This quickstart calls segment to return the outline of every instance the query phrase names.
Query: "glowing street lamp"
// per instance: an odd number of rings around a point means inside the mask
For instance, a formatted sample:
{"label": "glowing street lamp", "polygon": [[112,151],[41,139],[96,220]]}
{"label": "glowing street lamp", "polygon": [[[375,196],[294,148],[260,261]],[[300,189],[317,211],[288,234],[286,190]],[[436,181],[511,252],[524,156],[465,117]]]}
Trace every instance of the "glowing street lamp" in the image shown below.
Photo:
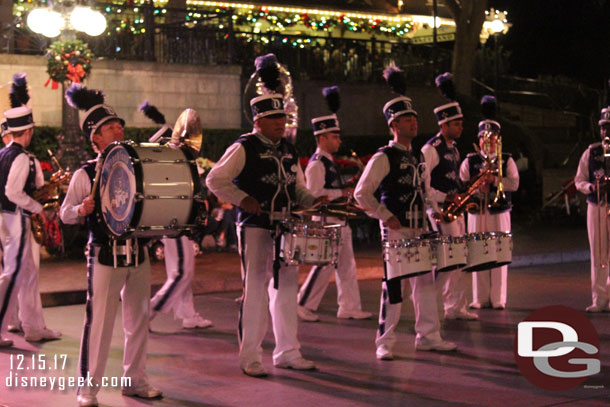
{"label": "glowing street lamp", "polygon": [[498,11],[492,8],[491,10],[485,11],[486,17],[480,37],[482,43],[485,43],[491,35],[494,39],[495,64],[494,87],[497,93],[499,82],[499,58],[498,37],[507,33],[511,26],[508,22],[507,17],[508,11]]}
{"label": "glowing street lamp", "polygon": [[103,33],[107,26],[105,17],[99,12],[86,7],[76,7],[71,10],[66,10],[63,14],[47,8],[37,8],[31,11],[27,18],[27,24],[30,29],[36,33],[52,38],[58,37],[64,31],[74,30],[84,32],[91,36],[97,36]]}

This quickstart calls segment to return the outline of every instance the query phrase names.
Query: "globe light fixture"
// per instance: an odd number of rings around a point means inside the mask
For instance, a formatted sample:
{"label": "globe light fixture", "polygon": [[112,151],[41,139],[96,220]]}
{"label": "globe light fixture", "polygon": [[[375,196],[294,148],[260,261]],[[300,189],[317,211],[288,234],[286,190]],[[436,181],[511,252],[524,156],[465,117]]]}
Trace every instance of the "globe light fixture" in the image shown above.
{"label": "globe light fixture", "polygon": [[65,10],[61,13],[52,10],[47,8],[37,8],[31,11],[27,18],[27,24],[30,29],[36,33],[52,38],[58,37],[63,30],[74,30],[84,32],[91,36],[97,36],[103,33],[107,26],[105,17],[99,12],[86,7],[76,7],[70,10]]}

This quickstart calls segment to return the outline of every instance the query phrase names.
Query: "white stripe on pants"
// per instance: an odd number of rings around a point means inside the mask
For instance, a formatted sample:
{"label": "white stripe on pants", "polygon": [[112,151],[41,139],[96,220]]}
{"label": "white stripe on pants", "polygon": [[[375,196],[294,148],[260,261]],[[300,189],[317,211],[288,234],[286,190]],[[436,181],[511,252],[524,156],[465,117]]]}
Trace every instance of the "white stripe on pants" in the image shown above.
{"label": "white stripe on pants", "polygon": [[[441,340],[437,301],[436,300],[437,292],[433,272],[422,275],[401,280],[401,289],[404,303],[407,297],[406,286],[410,283],[415,316],[416,343],[422,340],[435,343]],[[382,284],[382,289],[379,322],[376,338],[376,346],[387,345],[391,350],[396,340],[395,330],[400,318],[402,303],[390,304],[385,280]],[[388,229],[388,240],[398,240],[416,237],[412,233],[405,230],[394,230]]]}
{"label": "white stripe on pants", "polygon": [[[455,313],[466,310],[467,301],[468,281],[467,275],[460,268],[452,271],[439,273],[436,278],[437,285],[443,287],[443,296],[444,310],[446,314],[451,313]],[[449,223],[442,222],[439,226],[432,217],[432,212],[429,208],[428,213],[429,220],[435,231],[440,231],[441,234],[454,237],[463,236],[465,232],[464,216],[460,216],[457,220]]]}
{"label": "white stripe on pants", "polygon": [[[587,225],[590,248],[591,266],[591,277],[592,305],[602,308],[606,308],[610,300],[610,287],[609,268],[610,246],[608,240],[608,218],[605,213],[605,208],[594,204],[588,203],[587,208]],[[600,222],[600,214],[602,220]]]}
{"label": "white stripe on pants", "polygon": [[274,245],[270,230],[259,228],[238,226],[237,231],[239,242],[239,249],[242,260],[242,272],[244,295],[240,312],[238,332],[240,343],[240,367],[245,367],[248,363],[256,361],[262,362],[262,342],[267,331],[268,323],[268,314],[271,313],[272,326],[276,344],[273,353],[274,364],[290,361],[301,356],[299,343],[297,339],[297,312],[298,266],[288,266],[282,265],[279,271],[279,285],[277,291],[273,286],[273,275]]}
{"label": "white stripe on pants", "polygon": [[[34,334],[45,327],[40,296],[38,289],[38,269],[39,259],[34,259],[33,239],[30,228],[30,218],[22,214],[18,208],[16,214],[4,212],[1,215],[0,238],[2,239],[4,268],[0,277],[0,307],[5,308],[2,316],[0,332],[6,332],[8,323],[11,322],[18,303],[20,304],[19,314],[23,322],[23,327],[26,334]],[[39,257],[39,250],[35,252]]]}
{"label": "white stripe on pants", "polygon": [[[489,304],[495,307],[505,307],[507,299],[507,275],[508,265],[504,266],[472,273],[473,303],[477,303],[482,305]],[[488,214],[486,223],[484,215],[474,214],[468,214],[468,233],[495,232],[511,232],[511,224],[510,211],[497,214]]]}
{"label": "white stripe on pants", "polygon": [[194,244],[186,235],[178,238],[163,238],[166,271],[167,275],[167,280],[151,300],[151,309],[158,312],[167,313],[173,312],[175,317],[181,319],[194,318],[197,314],[194,308],[192,285],[192,280],[194,275],[195,261],[195,255]]}
{"label": "white stripe on pants", "polygon": [[[106,366],[110,348],[117,309],[121,303],[124,337],[124,346],[123,363],[124,377],[131,377],[131,386],[138,387],[148,384],[145,370],[148,333],[150,282],[150,265],[147,254],[144,262],[137,267],[121,267],[115,268],[99,264],[96,255],[100,248],[95,246],[95,250],[90,250],[90,256],[88,260],[88,295],[86,307],[85,324],[81,345],[79,373],[82,377],[86,377],[88,371],[96,384],[100,384]],[[78,390],[82,394],[97,394],[99,387],[83,387]]]}
{"label": "white stripe on pants", "polygon": [[312,267],[305,282],[299,291],[298,298],[299,305],[303,306],[311,310],[317,310],[327,288],[333,271],[335,272],[337,291],[337,301],[340,309],[348,311],[361,311],[361,301],[357,277],[357,269],[353,251],[352,238],[352,231],[349,225],[341,226],[341,239],[337,267],[333,265],[317,266]]}

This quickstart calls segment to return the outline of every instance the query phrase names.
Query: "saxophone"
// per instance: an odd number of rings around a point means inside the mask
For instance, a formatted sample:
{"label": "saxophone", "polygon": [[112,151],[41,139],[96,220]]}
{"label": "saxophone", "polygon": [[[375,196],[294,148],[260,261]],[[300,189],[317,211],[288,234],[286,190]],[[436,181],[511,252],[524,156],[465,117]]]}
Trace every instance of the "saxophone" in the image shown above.
{"label": "saxophone", "polygon": [[[52,152],[48,150],[49,155],[58,168],[58,171],[54,172],[46,183],[40,188],[33,192],[33,199],[42,204],[44,209],[51,209],[56,212],[59,211],[61,192],[61,187],[69,184],[72,174],[68,171],[64,170],[57,159]],[[34,240],[40,245],[45,240],[44,219],[41,215],[35,214],[31,218],[31,228]]]}
{"label": "saxophone", "polygon": [[[487,179],[489,175],[497,175],[499,171],[496,167],[494,160],[491,157],[489,140],[492,134],[488,131],[483,137],[486,139],[483,150],[483,156],[485,160],[485,164],[484,168],[473,180],[465,193],[457,195],[457,200],[446,200],[443,205],[440,215],[435,216],[436,221],[443,221],[447,223],[453,222],[461,216],[467,210],[472,213],[480,211],[480,204],[473,199],[479,189],[487,183]],[[479,147],[475,144],[475,150],[479,153]]]}

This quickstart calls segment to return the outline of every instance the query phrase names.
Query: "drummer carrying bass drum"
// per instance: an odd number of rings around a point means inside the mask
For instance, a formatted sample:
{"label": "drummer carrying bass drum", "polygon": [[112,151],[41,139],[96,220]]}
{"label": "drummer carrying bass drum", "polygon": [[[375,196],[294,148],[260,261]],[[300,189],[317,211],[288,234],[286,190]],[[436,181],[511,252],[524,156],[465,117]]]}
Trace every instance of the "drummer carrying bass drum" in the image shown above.
{"label": "drummer carrying bass drum", "polygon": [[[161,391],[149,385],[145,370],[147,349],[150,287],[150,265],[146,250],[141,239],[116,240],[116,246],[104,231],[94,212],[95,200],[92,190],[95,181],[97,162],[101,159],[99,155],[97,160],[90,161],[74,173],[67,194],[60,211],[61,220],[67,224],[76,224],[85,221],[89,232],[87,267],[88,286],[85,319],[79,359],[79,377],[92,377],[94,385],[79,387],[77,400],[80,406],[98,406],[96,397],[107,362],[117,308],[121,302],[125,340],[123,361],[124,377],[131,379],[131,385],[122,389],[122,395],[149,399],[162,397]],[[78,84],[73,84],[66,92],[66,98],[72,106],[85,111],[80,127],[90,139],[96,152],[101,152],[114,141],[122,141],[124,120],[118,117],[112,109],[104,104],[104,97],[101,91],[87,89]]]}
{"label": "drummer carrying bass drum", "polygon": [[[417,153],[412,150],[411,142],[416,137],[418,127],[416,111],[412,107],[412,100],[404,95],[405,91],[402,73],[397,67],[391,66],[384,71],[384,76],[390,85],[400,96],[391,100],[385,104],[383,111],[393,137],[388,146],[381,148],[368,163],[355,190],[355,198],[371,217],[379,219],[383,239],[387,241],[397,240],[414,239],[423,231],[423,212],[424,205],[421,193],[421,181],[422,165]],[[415,313],[415,349],[427,351],[451,351],[456,349],[456,345],[441,339],[434,278],[433,274],[429,272],[399,281],[383,279],[382,284],[381,305],[379,319],[379,326],[376,337],[376,358],[382,360],[393,360],[393,347],[396,341],[395,329],[400,319],[402,297],[406,289],[406,281],[410,282]]]}

